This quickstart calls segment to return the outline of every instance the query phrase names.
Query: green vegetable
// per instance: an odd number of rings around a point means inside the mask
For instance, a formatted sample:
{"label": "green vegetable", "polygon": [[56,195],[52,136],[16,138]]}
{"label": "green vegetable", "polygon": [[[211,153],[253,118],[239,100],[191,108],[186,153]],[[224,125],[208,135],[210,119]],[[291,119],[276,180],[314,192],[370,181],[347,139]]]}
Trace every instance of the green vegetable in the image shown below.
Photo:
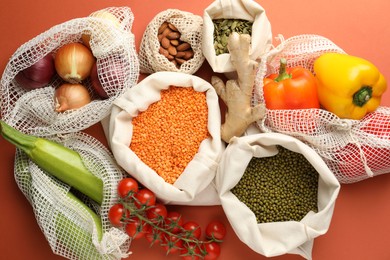
{"label": "green vegetable", "polygon": [[[67,248],[67,252],[71,252],[79,258],[77,259],[101,259],[102,257],[92,242],[91,232],[85,230],[63,214],[57,211],[55,217],[55,223],[54,230],[57,238],[61,245]],[[23,154],[24,157],[16,156],[15,169],[19,169],[21,171],[16,173],[23,179],[24,186],[27,190],[22,190],[28,197],[30,193],[36,196],[40,196],[40,192],[36,192],[31,184],[32,180],[31,174],[28,170],[28,160],[25,154]],[[103,235],[102,224],[100,217],[71,192],[67,192],[66,196],[78,205],[78,209],[84,209],[92,219],[97,231],[98,240],[101,241]],[[41,195],[39,198],[35,197],[33,201],[31,197],[29,199],[30,203],[34,203],[38,201],[44,205],[50,205],[52,209],[45,208],[46,211],[55,210],[53,204],[48,199]]]}
{"label": "green vegetable", "polygon": [[[99,252],[96,249],[92,241],[92,234],[83,229],[64,215],[58,212],[56,219],[56,228],[55,228],[57,237],[62,244],[68,248],[73,252],[81,259],[87,259],[93,256],[89,255],[93,253],[94,259],[99,259],[101,256]],[[98,240],[101,241],[103,233],[102,228],[102,223],[100,217],[87,206],[83,202],[70,192],[68,192],[67,197],[71,199],[78,204],[81,208],[85,209],[92,218],[93,222],[96,227],[97,231]],[[88,255],[83,257],[86,253]]]}
{"label": "green vegetable", "polygon": [[103,181],[91,173],[85,166],[80,155],[75,151],[60,144],[47,139],[24,134],[8,125],[4,121],[0,120],[1,131],[1,135],[8,141],[25,152],[29,158],[41,168],[65,183],[81,192],[101,205],[103,198]]}
{"label": "green vegetable", "polygon": [[275,156],[259,158],[253,157],[249,163],[242,177],[238,183],[231,191],[239,200],[248,206],[256,216],[258,223],[286,221],[299,221],[310,211],[318,212],[317,200],[318,188],[318,173],[302,154],[293,152],[281,146],[277,146],[279,152]]}

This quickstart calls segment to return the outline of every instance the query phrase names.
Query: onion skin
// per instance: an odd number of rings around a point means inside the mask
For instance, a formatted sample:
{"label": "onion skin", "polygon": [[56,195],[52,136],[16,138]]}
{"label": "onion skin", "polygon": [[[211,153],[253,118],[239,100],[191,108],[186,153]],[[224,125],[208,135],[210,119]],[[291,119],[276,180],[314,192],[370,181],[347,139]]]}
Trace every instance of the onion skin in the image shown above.
{"label": "onion skin", "polygon": [[101,98],[106,99],[109,97],[103,87],[98,77],[97,66],[96,62],[95,62],[92,68],[90,76],[92,86],[95,91]]}
{"label": "onion skin", "polygon": [[23,88],[27,90],[31,90],[44,87],[49,83],[56,72],[54,64],[54,59],[52,54],[48,54],[31,66],[18,73],[15,77],[16,82]]}
{"label": "onion skin", "polygon": [[55,66],[56,71],[61,78],[69,83],[80,83],[90,75],[92,67],[95,61],[95,58],[92,53],[91,50],[82,44],[77,42],[66,44],[59,48],[57,52],[54,60]]}
{"label": "onion skin", "polygon": [[73,109],[78,109],[91,102],[91,98],[87,88],[83,84],[78,84],[64,83],[56,89],[55,94],[55,112],[62,112]]}

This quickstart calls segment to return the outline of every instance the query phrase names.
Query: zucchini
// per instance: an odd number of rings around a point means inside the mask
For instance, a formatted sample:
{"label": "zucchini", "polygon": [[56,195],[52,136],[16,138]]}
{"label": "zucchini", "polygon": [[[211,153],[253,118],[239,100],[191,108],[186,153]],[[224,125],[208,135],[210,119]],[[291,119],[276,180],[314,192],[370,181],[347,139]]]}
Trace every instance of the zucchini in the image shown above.
{"label": "zucchini", "polygon": [[[69,254],[78,259],[110,259],[110,255],[101,255],[96,248],[92,241],[92,232],[85,229],[78,225],[68,217],[56,209],[57,203],[46,197],[38,190],[40,188],[32,186],[32,178],[29,165],[29,159],[24,152],[19,149],[16,154],[15,163],[15,176],[18,184],[24,194],[28,199],[34,210],[40,217],[37,216],[37,220],[40,221],[39,225],[47,236],[47,230],[52,230],[48,232],[54,232],[56,239],[56,243],[52,249],[54,253],[69,257]],[[77,218],[82,216],[77,215],[80,210],[85,210],[90,217],[89,221],[96,227],[98,241],[102,241],[103,233],[102,222],[100,217],[77,197],[72,192],[68,191],[65,196],[70,199],[77,209],[72,216]],[[54,212],[53,223],[42,222],[48,220],[46,213],[53,214],[48,212]],[[57,243],[61,246],[58,249]]]}
{"label": "zucchini", "polygon": [[56,142],[43,138],[25,134],[11,127],[2,120],[0,120],[1,135],[8,141],[26,153],[28,157],[42,169],[58,179],[79,191],[98,203],[100,206],[103,200],[103,181],[88,170],[85,166],[79,153]]}

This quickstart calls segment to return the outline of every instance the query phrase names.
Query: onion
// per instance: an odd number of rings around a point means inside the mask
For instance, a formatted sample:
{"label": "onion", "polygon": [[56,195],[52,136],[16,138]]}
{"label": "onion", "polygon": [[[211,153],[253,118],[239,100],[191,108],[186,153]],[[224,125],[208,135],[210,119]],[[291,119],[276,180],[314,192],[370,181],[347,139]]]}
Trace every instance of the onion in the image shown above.
{"label": "onion", "polygon": [[[118,18],[113,14],[107,11],[103,10],[99,10],[89,15],[89,17],[103,18],[110,22],[110,25],[115,26],[113,27],[119,28],[120,26],[120,22]],[[100,34],[102,33],[106,33],[110,28],[106,26],[100,24],[96,24],[91,22],[90,26],[94,29],[93,30]],[[88,33],[83,34],[81,38],[84,45],[90,48],[90,36],[91,32],[86,32]]]}
{"label": "onion", "polygon": [[[93,68],[90,77],[92,85],[97,94],[102,98],[108,98],[109,96],[108,94],[112,95],[115,94],[115,88],[123,88],[126,76],[125,71],[123,68],[123,59],[119,58],[114,59],[112,58],[105,58],[100,60],[100,64],[99,71],[97,69],[97,62]],[[105,91],[101,83],[104,83],[106,89]],[[100,82],[99,78],[103,80],[105,82]]]}
{"label": "onion", "polygon": [[54,61],[56,70],[59,76],[66,81],[70,83],[80,83],[89,76],[93,65],[95,61],[95,59],[91,51],[87,47],[80,43],[75,42],[66,44],[59,48],[56,54]]}
{"label": "onion", "polygon": [[54,59],[52,54],[48,54],[45,56],[36,62],[36,63],[20,72],[15,76],[15,79],[18,84],[25,89],[30,90],[44,87],[46,85],[50,82],[52,78],[55,74]]}
{"label": "onion", "polygon": [[65,83],[56,89],[55,94],[55,108],[56,112],[62,112],[73,109],[77,109],[91,102],[91,98],[87,89],[84,85],[80,84],[75,84]]}
{"label": "onion", "polygon": [[95,62],[92,68],[90,76],[92,86],[95,91],[100,97],[104,99],[108,98],[108,96],[101,83],[98,77],[97,65],[96,62]]}

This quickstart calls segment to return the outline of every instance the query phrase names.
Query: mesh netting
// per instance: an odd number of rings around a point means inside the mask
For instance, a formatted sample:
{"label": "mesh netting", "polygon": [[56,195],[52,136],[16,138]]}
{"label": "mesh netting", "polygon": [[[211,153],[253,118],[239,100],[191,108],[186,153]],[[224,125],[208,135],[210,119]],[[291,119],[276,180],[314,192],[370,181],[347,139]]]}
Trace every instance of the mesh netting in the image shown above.
{"label": "mesh netting", "polygon": [[[341,183],[351,183],[363,180],[373,176],[379,175],[390,171],[390,162],[387,158],[390,154],[390,141],[388,136],[390,128],[388,123],[390,119],[390,108],[381,107],[359,120],[341,119],[334,114],[325,110],[319,109],[273,110],[267,110],[265,118],[256,123],[262,132],[279,132],[296,137],[308,144],[322,157]],[[269,74],[278,72],[281,57],[287,58],[288,67],[300,66],[308,69],[314,73],[313,66],[315,59],[324,53],[329,52],[346,53],[327,38],[316,35],[298,35],[281,42],[282,43],[263,56],[256,75],[255,92],[253,96],[253,104],[264,103],[263,92],[263,78]]]}
{"label": "mesh netting", "polygon": [[[152,73],[162,71],[166,71],[181,72],[190,74],[194,74],[201,66],[205,59],[201,50],[203,18],[188,12],[175,9],[169,9],[157,14],[148,25],[143,35],[140,47],[139,55],[140,69],[142,73]],[[181,41],[189,43],[193,51],[193,57],[185,62],[178,68],[169,60],[163,55],[159,51],[161,45],[158,39],[158,31],[160,27],[164,22],[168,22],[174,25],[181,34],[180,39]]]}
{"label": "mesh netting", "polygon": [[[129,88],[136,84],[139,74],[139,63],[135,48],[134,35],[130,32],[134,18],[130,9],[126,7],[114,7],[101,10],[114,15],[120,22],[120,26],[113,26],[112,22],[105,18],[89,16],[82,18],[77,18],[55,26],[32,39],[19,47],[9,60],[1,79],[1,96],[0,103],[2,119],[10,125],[23,132],[39,136],[48,136],[53,134],[75,132],[86,128],[100,121],[109,114],[113,100]],[[49,84],[42,88],[30,91],[24,89],[18,85],[14,78],[21,71],[29,67],[45,56],[50,53],[55,54],[58,49],[65,44],[72,42],[81,42],[82,34],[91,34],[90,45],[93,54],[97,60],[97,65],[100,81],[109,98],[102,100],[96,95],[92,88],[90,78],[82,83],[87,86],[93,98],[92,102],[78,109],[59,113],[55,112],[54,89],[64,82],[56,75]],[[112,77],[113,68],[121,73],[116,73],[116,77]]]}
{"label": "mesh netting", "polygon": [[68,194],[81,195],[76,191],[72,191],[70,187],[43,171],[27,157],[25,153],[20,150],[16,152],[14,173],[17,184],[32,206],[38,223],[54,253],[69,259],[119,259],[127,256],[130,243],[129,237],[122,231],[111,226],[108,219],[109,208],[116,202],[116,188],[119,181],[124,177],[124,173],[115,162],[110,152],[97,140],[83,133],[73,133],[50,139],[75,150],[80,154],[86,167],[104,182],[103,201],[101,206],[84,196],[78,196],[83,202],[96,212],[101,219],[103,236],[100,242],[98,238],[97,227],[90,213]]}

